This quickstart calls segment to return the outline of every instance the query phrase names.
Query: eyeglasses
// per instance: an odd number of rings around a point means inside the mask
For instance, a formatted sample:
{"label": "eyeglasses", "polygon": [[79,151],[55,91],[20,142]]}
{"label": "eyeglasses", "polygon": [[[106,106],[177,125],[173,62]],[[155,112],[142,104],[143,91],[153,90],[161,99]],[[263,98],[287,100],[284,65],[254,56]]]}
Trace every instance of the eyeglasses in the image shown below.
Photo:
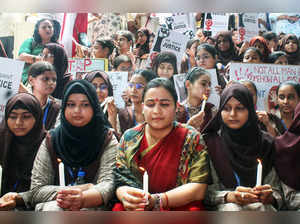
{"label": "eyeglasses", "polygon": [[99,88],[101,91],[108,89],[108,86],[105,84],[103,83],[99,85],[93,84],[96,90]]}
{"label": "eyeglasses", "polygon": [[139,83],[128,83],[129,87],[132,88],[134,87],[138,90],[145,88],[145,86],[143,84]]}

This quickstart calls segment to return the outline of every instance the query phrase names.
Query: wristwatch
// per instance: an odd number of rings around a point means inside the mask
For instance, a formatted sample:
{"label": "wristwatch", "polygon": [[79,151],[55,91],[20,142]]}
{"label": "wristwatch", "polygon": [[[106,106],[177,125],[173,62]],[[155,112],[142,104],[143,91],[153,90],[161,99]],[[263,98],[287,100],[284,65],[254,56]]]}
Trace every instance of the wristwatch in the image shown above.
{"label": "wristwatch", "polygon": [[37,62],[36,61],[36,56],[33,56],[32,59],[33,63]]}

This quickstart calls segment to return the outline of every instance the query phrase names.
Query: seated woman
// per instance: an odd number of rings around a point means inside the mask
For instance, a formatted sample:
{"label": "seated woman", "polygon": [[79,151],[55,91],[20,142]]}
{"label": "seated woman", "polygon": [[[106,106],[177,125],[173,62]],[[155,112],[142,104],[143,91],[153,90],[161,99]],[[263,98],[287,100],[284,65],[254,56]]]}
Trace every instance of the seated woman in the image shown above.
{"label": "seated woman", "polygon": [[185,81],[185,85],[187,93],[187,98],[181,105],[178,109],[176,116],[178,122],[185,123],[192,126],[197,130],[201,132],[206,125],[210,120],[215,115],[217,110],[214,105],[210,103],[206,103],[204,110],[202,112],[202,106],[204,98],[208,98],[210,95],[211,87],[210,74],[205,70],[199,67],[193,67],[187,74]]}
{"label": "seated woman", "polygon": [[288,62],[288,64],[293,65],[299,65],[300,63],[300,50],[299,41],[296,35],[292,34],[288,34],[284,36],[281,42],[279,49],[287,54]]}
{"label": "seated woman", "polygon": [[54,91],[56,86],[57,76],[54,67],[50,63],[46,62],[37,62],[31,65],[28,72],[29,76],[28,80],[32,88],[33,95],[37,97],[43,110],[43,123],[46,130],[53,129],[56,122],[58,115],[60,111],[60,103],[54,98],[50,96]]}
{"label": "seated woman", "polygon": [[[117,154],[117,159],[115,175],[116,190],[116,194],[121,203],[115,205],[115,210],[199,210],[203,208],[201,202],[204,197],[207,185],[208,177],[208,169],[206,147],[200,134],[192,129],[174,121],[175,117],[177,97],[176,92],[171,82],[165,78],[156,78],[148,83],[143,95],[145,122],[138,126],[125,132],[121,140],[119,150]],[[143,174],[140,167],[143,167],[149,175],[149,193],[142,190],[143,182]]]}
{"label": "seated woman", "polygon": [[[36,157],[32,171],[31,184],[31,189],[33,196],[31,201],[33,205],[36,205],[36,210],[79,210],[84,208],[97,209],[106,209],[109,201],[113,195],[113,175],[112,171],[115,164],[116,153],[118,142],[109,129],[107,120],[106,120],[98,102],[97,94],[94,87],[87,80],[75,80],[68,83],[64,92],[64,97],[62,103],[62,108],[60,125],[49,133],[40,148]],[[58,167],[58,159],[60,159],[64,165],[64,169],[65,177],[60,173]],[[84,174],[85,185],[76,181],[79,174]],[[66,186],[59,186],[59,175],[65,178]]]}
{"label": "seated woman", "polygon": [[[256,111],[258,118],[259,123],[258,124],[261,129],[262,130],[267,132],[273,136],[275,137],[280,135],[284,133],[285,131],[284,125],[282,124],[281,119],[276,116],[276,115],[269,112],[263,111]],[[255,109],[256,109],[257,99],[257,90],[256,86],[252,81],[248,80],[241,80],[240,83],[242,84],[249,90],[253,97],[253,100]]]}
{"label": "seated woman", "polygon": [[[155,75],[151,70],[138,70],[136,71],[135,71],[129,82],[129,89],[128,89],[130,100],[132,103],[132,105],[123,109],[120,109],[118,113],[119,123],[119,129],[115,129],[121,136],[126,130],[144,122],[145,121],[143,111],[143,103],[142,98],[144,89],[148,82],[157,77]],[[114,117],[114,119],[111,123],[117,123],[117,117]]]}
{"label": "seated woman", "polygon": [[[221,96],[220,105],[218,113],[203,131],[206,144],[210,159],[210,170],[212,183],[208,187],[205,198],[205,205],[211,209],[223,211],[260,210],[274,210],[281,207],[282,201],[280,183],[279,179],[272,165],[275,152],[273,138],[268,134],[260,130],[257,124],[257,117],[254,108],[253,99],[251,94],[246,87],[238,83],[235,83],[225,88]],[[258,162],[257,159],[262,160],[262,176],[261,183],[256,182]]]}
{"label": "seated woman", "polygon": [[19,93],[11,98],[6,104],[5,115],[1,124],[0,137],[0,162],[3,170],[2,173],[2,178],[0,206],[0,210],[9,210],[17,207],[18,210],[31,209],[30,202],[31,194],[29,190],[30,186],[31,171],[35,157],[40,145],[46,134],[45,130],[43,128],[43,113],[39,102],[33,95],[26,93]]}
{"label": "seated woman", "polygon": [[300,147],[300,104],[299,102],[295,110],[295,114],[293,122],[290,127],[283,135],[276,138],[275,141],[276,154],[275,161],[275,167],[281,181],[282,187],[284,194],[284,198],[286,209],[291,210],[300,210],[300,175],[299,157]]}
{"label": "seated woman", "polygon": [[300,101],[300,84],[292,81],[288,81],[281,83],[278,87],[276,91],[278,107],[279,109],[279,113],[277,113],[278,117],[280,118],[285,130],[287,130],[291,125],[293,121],[295,108]]}

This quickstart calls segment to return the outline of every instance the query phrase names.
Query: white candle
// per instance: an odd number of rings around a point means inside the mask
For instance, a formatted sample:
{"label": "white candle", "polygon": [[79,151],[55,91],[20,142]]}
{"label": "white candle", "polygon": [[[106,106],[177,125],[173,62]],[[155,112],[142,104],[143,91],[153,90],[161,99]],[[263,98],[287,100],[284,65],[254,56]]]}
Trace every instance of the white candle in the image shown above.
{"label": "white candle", "polygon": [[206,95],[203,95],[203,100],[201,108],[201,112],[203,112],[205,108],[207,98]]}
{"label": "white candle", "polygon": [[2,179],[2,166],[0,166],[0,195],[1,193]]}
{"label": "white candle", "polygon": [[262,182],[262,167],[261,160],[257,159],[258,163],[257,169],[257,173],[256,186],[261,186]]}
{"label": "white candle", "polygon": [[59,182],[60,186],[65,186],[65,177],[64,170],[64,166],[63,162],[59,159],[58,158],[59,168]]}
{"label": "white candle", "polygon": [[143,177],[143,189],[145,193],[148,193],[148,178],[149,180],[148,176],[147,171],[145,171]]}

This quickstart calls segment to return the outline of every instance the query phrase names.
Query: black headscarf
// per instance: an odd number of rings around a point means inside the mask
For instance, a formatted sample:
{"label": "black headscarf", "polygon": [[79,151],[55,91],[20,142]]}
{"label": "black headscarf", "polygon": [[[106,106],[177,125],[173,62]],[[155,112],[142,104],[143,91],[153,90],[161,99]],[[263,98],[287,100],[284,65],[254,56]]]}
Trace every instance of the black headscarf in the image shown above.
{"label": "black headscarf", "polygon": [[113,87],[111,83],[107,74],[103,71],[99,70],[95,70],[95,71],[88,72],[84,79],[90,82],[90,83],[97,77],[102,78],[107,86],[108,86],[108,96],[113,96]]}
{"label": "black headscarf", "polygon": [[[108,131],[108,123],[104,116],[102,109],[101,110],[95,88],[87,80],[75,80],[68,83],[64,92],[64,96],[62,101],[61,114],[61,124],[51,132],[52,142],[58,157],[62,159],[63,163],[70,167],[83,167],[87,166],[97,159],[99,154],[103,152],[103,147]],[[71,125],[65,117],[65,111],[67,102],[70,94],[80,93],[86,95],[93,109],[93,117],[89,123],[82,127],[76,127]]]}
{"label": "black headscarf", "polygon": [[278,174],[280,178],[284,183],[293,188],[299,191],[300,189],[300,165],[299,161],[300,155],[300,104],[299,102],[295,110],[294,119],[290,127],[284,134],[280,136],[275,138],[276,155],[275,166]]}
{"label": "black headscarf", "polygon": [[[211,156],[220,178],[225,186],[232,187],[236,185],[236,180],[233,175],[233,171],[239,176],[241,185],[251,187],[255,186],[256,181],[257,165],[258,164],[257,160],[259,157],[262,161],[263,169],[263,178],[271,171],[274,149],[273,138],[259,129],[258,125],[258,119],[254,107],[253,98],[248,89],[241,84],[237,84],[233,84],[224,90],[221,96],[219,111],[213,119],[203,131],[204,135],[218,132],[220,130],[221,139],[223,146],[218,149],[214,148],[208,146],[208,150]],[[248,120],[240,129],[231,129],[224,123],[221,116],[221,112],[226,104],[232,97],[238,100],[248,111]],[[218,156],[222,154],[225,156]]]}
{"label": "black headscarf", "polygon": [[[296,35],[292,34],[286,34],[282,39],[281,43],[279,47],[281,51],[283,51],[287,54],[288,64],[291,65],[299,65],[300,63],[300,52],[299,41]],[[296,42],[298,47],[296,52],[290,53],[285,50],[285,46],[289,40],[292,40]]]}
{"label": "black headscarf", "polygon": [[[3,169],[2,188],[2,194],[13,191],[18,192],[23,192],[29,190],[30,186],[31,171],[35,157],[40,145],[46,134],[45,129],[44,131],[42,122],[43,114],[39,101],[33,95],[26,93],[19,93],[11,98],[6,104],[5,115],[1,124],[0,135],[0,160]],[[28,110],[35,117],[35,123],[32,129],[24,136],[15,136],[8,127],[7,123],[8,117],[11,111],[16,108],[20,108]]]}

